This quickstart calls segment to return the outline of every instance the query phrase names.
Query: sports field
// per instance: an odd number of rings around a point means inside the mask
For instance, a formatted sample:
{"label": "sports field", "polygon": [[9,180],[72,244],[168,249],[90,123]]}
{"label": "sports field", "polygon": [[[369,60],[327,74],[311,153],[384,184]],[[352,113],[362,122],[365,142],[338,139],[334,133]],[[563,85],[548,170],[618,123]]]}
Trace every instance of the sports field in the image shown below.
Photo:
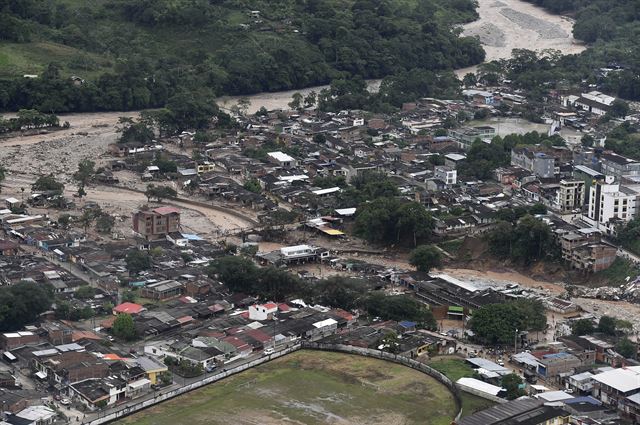
{"label": "sports field", "polygon": [[456,414],[455,401],[447,388],[429,376],[403,366],[378,360],[338,353],[311,351],[300,351],[247,371],[121,420],[117,424],[154,425],[244,424],[248,425],[311,424],[364,425],[368,424],[403,425],[417,424],[428,425],[448,425]]}

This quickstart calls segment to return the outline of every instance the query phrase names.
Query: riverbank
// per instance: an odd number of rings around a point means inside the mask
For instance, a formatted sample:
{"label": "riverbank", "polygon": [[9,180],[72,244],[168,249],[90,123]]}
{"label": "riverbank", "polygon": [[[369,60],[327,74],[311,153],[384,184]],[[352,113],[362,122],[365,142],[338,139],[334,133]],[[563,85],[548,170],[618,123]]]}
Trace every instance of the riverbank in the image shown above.
{"label": "riverbank", "polygon": [[[501,1],[497,0],[478,0],[479,19],[462,27],[464,36],[478,37],[486,52],[486,62],[510,58],[514,49],[526,49],[540,51],[551,49],[557,50],[564,55],[580,53],[587,47],[573,38],[572,33],[574,21],[569,18],[552,14],[541,8],[520,0]],[[228,109],[236,105],[240,98],[247,98],[251,103],[247,113],[254,113],[261,107],[271,110],[278,109],[287,109],[294,93],[298,92],[305,95],[313,91],[318,92],[330,86],[325,85],[298,90],[294,90],[271,93],[262,93],[246,96],[221,96],[216,101],[221,107]],[[461,78],[467,73],[476,71],[477,66],[455,70],[457,76]],[[375,92],[379,89],[381,80],[368,80],[369,91]]]}

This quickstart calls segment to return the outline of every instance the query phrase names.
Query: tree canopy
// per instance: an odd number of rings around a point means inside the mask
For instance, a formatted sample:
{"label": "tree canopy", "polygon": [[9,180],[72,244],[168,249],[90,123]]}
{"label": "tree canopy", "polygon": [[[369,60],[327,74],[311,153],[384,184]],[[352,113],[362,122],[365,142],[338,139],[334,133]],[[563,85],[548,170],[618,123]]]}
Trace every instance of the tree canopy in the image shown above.
{"label": "tree canopy", "polygon": [[379,317],[384,320],[404,321],[403,320],[413,321],[426,328],[436,329],[436,322],[431,311],[425,305],[413,298],[405,295],[388,296],[381,292],[372,293],[364,302],[364,306],[370,316]]}
{"label": "tree canopy", "polygon": [[113,335],[117,338],[125,341],[129,341],[133,340],[137,337],[137,333],[134,325],[134,321],[132,316],[128,314],[118,314],[112,326],[112,331]]}
{"label": "tree canopy", "polygon": [[271,267],[259,268],[249,259],[237,256],[228,256],[213,261],[208,267],[207,271],[210,277],[216,277],[233,292],[259,296],[269,299],[281,301],[293,295],[307,294],[307,290],[303,282],[297,277],[285,271]]}
{"label": "tree canopy", "polygon": [[50,286],[42,284],[38,284],[30,282],[20,282],[14,285],[0,287],[0,331],[12,331],[20,329],[24,326],[33,322],[37,319],[39,315],[50,308],[53,300],[53,292]]}
{"label": "tree canopy", "polygon": [[547,321],[543,304],[539,301],[535,300],[519,300],[498,304],[490,304],[475,310],[469,324],[471,329],[479,340],[485,343],[494,345],[499,344],[512,344],[516,335],[516,329],[518,332],[531,331],[543,331],[546,327]]}
{"label": "tree canopy", "polygon": [[61,195],[64,190],[64,183],[58,182],[52,174],[48,175],[44,175],[39,177],[36,182],[32,184],[32,191],[51,192],[56,195]]}
{"label": "tree canopy", "polygon": [[[175,128],[200,127],[215,114],[211,104],[198,101],[198,92],[214,94],[242,94],[293,89],[329,83],[333,79],[354,75],[365,79],[399,75],[388,84],[396,87],[384,102],[400,103],[403,92],[430,95],[449,86],[437,80],[447,70],[469,66],[484,61],[484,50],[474,37],[461,37],[456,25],[477,18],[473,0],[424,0],[408,3],[397,0],[371,1],[353,1],[319,0],[310,2],[287,0],[256,0],[249,6],[241,2],[196,0],[106,0],[88,7],[83,3],[69,2],[63,3],[23,0],[0,3],[0,42],[20,43],[27,46],[43,43],[56,47],[58,65],[49,65],[45,57],[28,67],[18,62],[0,63],[0,74],[9,76],[0,85],[0,110],[36,109],[51,112],[169,108]],[[315,99],[308,96],[293,104],[297,107],[315,103]],[[21,78],[26,73],[35,71],[39,78]],[[261,11],[257,17],[247,12],[251,9]],[[180,33],[181,37],[158,35]],[[446,78],[455,81],[449,73]]]}
{"label": "tree canopy", "polygon": [[525,215],[516,223],[498,222],[494,228],[488,233],[487,238],[491,252],[495,255],[502,258],[509,258],[513,261],[528,265],[536,261],[545,259],[556,260],[559,256],[558,246],[554,238],[548,225],[542,221],[537,219],[530,215]]}
{"label": "tree canopy", "polygon": [[428,272],[432,269],[441,266],[442,255],[440,251],[433,245],[421,245],[411,252],[409,261],[411,265],[415,266],[418,271]]}
{"label": "tree canopy", "polygon": [[145,252],[141,251],[137,249],[133,249],[128,252],[125,257],[125,262],[128,270],[130,274],[136,275],[142,271],[147,270],[151,267],[151,258],[149,254]]}

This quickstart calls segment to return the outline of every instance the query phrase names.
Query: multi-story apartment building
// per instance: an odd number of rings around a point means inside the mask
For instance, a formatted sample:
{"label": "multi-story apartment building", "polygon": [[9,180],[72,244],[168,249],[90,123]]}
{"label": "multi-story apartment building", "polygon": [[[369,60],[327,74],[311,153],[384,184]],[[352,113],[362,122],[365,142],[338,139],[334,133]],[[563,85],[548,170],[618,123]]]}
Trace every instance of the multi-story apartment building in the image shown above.
{"label": "multi-story apartment building", "polygon": [[618,180],[623,177],[636,177],[640,176],[640,162],[625,157],[614,153],[604,153],[600,155],[600,164],[601,162],[600,172],[608,176],[613,176]]}
{"label": "multi-story apartment building", "polygon": [[608,175],[605,182],[597,182],[590,188],[589,201],[589,205],[587,217],[592,224],[610,234],[614,233],[618,224],[629,221],[636,216],[637,202],[640,192],[634,188],[612,183],[613,179]]}
{"label": "multi-story apartment building", "polygon": [[456,185],[457,181],[457,170],[447,166],[436,166],[434,169],[434,178],[441,180],[448,186]]}
{"label": "multi-story apartment building", "polygon": [[180,210],[176,208],[167,206],[145,211],[139,211],[133,214],[133,230],[148,240],[152,240],[164,238],[170,233],[179,231],[180,227]]}
{"label": "multi-story apartment building", "polygon": [[556,201],[555,203],[558,210],[562,213],[568,213],[576,209],[579,209],[583,206],[585,198],[585,182],[580,180],[561,180],[559,189],[556,193]]}
{"label": "multi-story apartment building", "polygon": [[471,127],[465,127],[454,130],[449,130],[449,136],[463,149],[469,149],[474,142],[478,139],[485,141],[490,141],[496,134],[495,128],[488,126]]}
{"label": "multi-story apartment building", "polygon": [[554,157],[543,152],[537,152],[533,149],[526,147],[517,147],[512,149],[511,156],[511,164],[529,171],[542,178],[550,178],[555,176],[556,170]]}

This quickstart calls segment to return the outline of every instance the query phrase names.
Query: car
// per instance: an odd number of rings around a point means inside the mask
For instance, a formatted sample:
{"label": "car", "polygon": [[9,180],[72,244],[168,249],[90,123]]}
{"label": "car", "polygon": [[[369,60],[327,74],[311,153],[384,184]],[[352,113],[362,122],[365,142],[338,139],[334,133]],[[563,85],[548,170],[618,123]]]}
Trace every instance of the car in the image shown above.
{"label": "car", "polygon": [[504,367],[504,362],[502,360],[498,360],[497,364],[500,366]]}
{"label": "car", "polygon": [[265,348],[263,352],[264,355],[270,355],[274,353],[275,352],[274,348],[270,347],[266,348]]}
{"label": "car", "polygon": [[71,404],[71,401],[69,399],[65,398],[64,398],[60,400],[60,404],[67,406]]}

